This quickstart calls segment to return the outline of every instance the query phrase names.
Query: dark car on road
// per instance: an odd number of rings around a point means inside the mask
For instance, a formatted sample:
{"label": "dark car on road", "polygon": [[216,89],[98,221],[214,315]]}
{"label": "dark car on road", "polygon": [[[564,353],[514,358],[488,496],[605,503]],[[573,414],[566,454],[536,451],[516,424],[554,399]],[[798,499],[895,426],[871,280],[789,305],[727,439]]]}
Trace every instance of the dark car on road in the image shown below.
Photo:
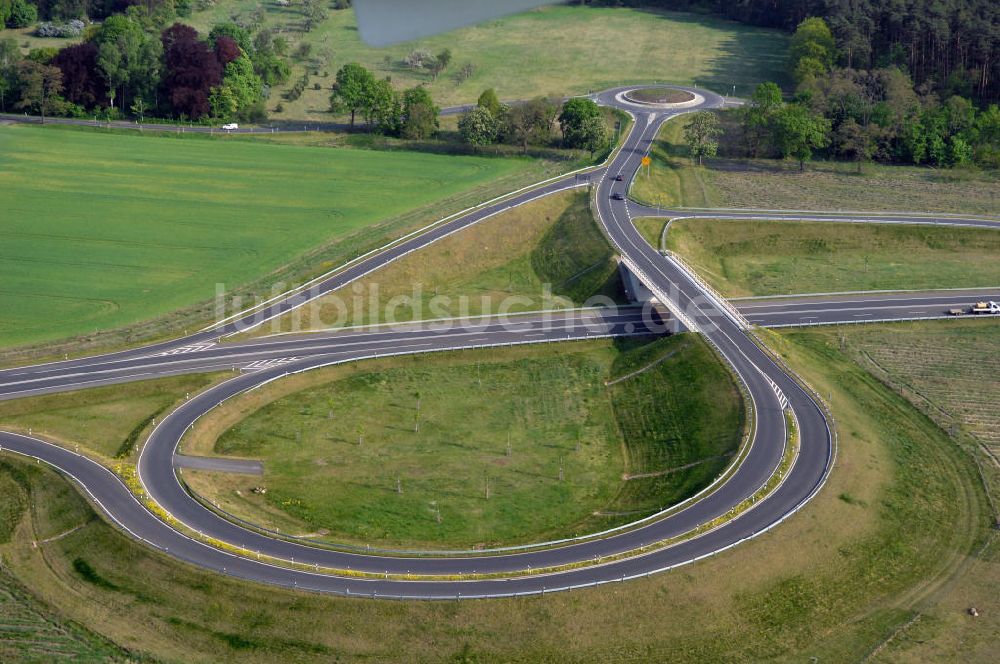
{"label": "dark car on road", "polygon": [[613,177],[614,181],[618,181],[619,182],[623,181],[624,177],[620,174],[617,175]]}
{"label": "dark car on road", "polygon": [[625,196],[621,193],[620,192],[616,192],[611,195],[612,200],[621,201],[625,200]]}

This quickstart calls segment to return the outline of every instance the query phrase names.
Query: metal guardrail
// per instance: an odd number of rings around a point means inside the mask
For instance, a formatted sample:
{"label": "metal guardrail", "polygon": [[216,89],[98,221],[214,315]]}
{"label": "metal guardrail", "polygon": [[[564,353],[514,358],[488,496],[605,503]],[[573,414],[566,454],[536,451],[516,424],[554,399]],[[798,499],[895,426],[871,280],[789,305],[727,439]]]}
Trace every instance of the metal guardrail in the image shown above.
{"label": "metal guardrail", "polygon": [[687,275],[694,282],[720,305],[724,312],[728,313],[740,329],[746,330],[750,328],[751,324],[736,307],[732,305],[729,301],[697,274],[697,272],[684,261],[680,256],[668,250],[663,252],[666,257],[677,264]]}
{"label": "metal guardrail", "polygon": [[774,324],[765,326],[772,329],[783,328],[844,325],[876,324],[910,322],[937,320],[950,320],[987,319],[1000,318],[1000,314],[986,314],[953,316],[945,314],[937,316],[909,317],[872,319],[864,318],[851,320],[831,321],[816,321]]}

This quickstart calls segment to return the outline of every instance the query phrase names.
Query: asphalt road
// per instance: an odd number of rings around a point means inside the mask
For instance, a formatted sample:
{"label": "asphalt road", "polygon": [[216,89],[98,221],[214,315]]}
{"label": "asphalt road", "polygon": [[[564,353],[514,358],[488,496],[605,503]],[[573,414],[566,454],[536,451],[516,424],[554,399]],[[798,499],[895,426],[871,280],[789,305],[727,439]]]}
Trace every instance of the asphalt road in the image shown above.
{"label": "asphalt road", "polygon": [[[1,447],[46,461],[77,481],[109,518],[137,538],[192,564],[249,580],[346,595],[432,599],[530,594],[626,580],[683,565],[738,544],[777,525],[807,502],[821,487],[834,461],[834,446],[824,415],[810,395],[752,341],[729,305],[716,299],[676,262],[652,249],[635,230],[630,217],[650,211],[610,197],[614,191],[624,191],[663,121],[677,114],[617,102],[616,90],[596,95],[600,102],[626,108],[637,120],[622,149],[607,166],[587,175],[595,184],[598,215],[605,232],[643,282],[690,327],[704,334],[740,376],[752,403],[757,427],[746,457],[729,478],[701,497],[663,517],[601,538],[495,555],[412,556],[384,555],[319,548],[243,528],[204,508],[180,486],[172,465],[179,437],[201,416],[225,400],[293,372],[369,357],[508,344],[643,333],[641,311],[585,312],[551,321],[524,318],[521,329],[510,329],[507,321],[489,321],[439,331],[420,324],[404,329],[354,331],[219,345],[218,339],[288,311],[463,228],[503,210],[567,188],[589,184],[573,175],[479,208],[352,263],[299,292],[280,299],[259,311],[185,338],[137,350],[0,372],[0,399],[194,371],[231,370],[235,377],[191,398],[159,423],[140,452],[138,477],[153,500],[183,524],[217,540],[314,569],[279,567],[251,558],[239,557],[189,538],[149,513],[108,469],[65,449],[20,434],[0,433]],[[598,565],[583,565],[597,558],[623,554],[677,536],[728,512],[764,485],[779,463],[786,441],[787,416],[795,418],[801,447],[793,467],[776,490],[735,519],[696,538],[648,553]],[[746,315],[780,324],[816,313],[854,317],[857,303],[824,296],[807,300],[737,303]],[[490,572],[501,579],[413,581],[320,573],[321,568],[376,574],[453,575]],[[887,221],[891,223],[956,223],[951,217],[840,215],[843,221]],[[578,565],[570,569],[542,575],[523,572],[561,565]],[[705,107],[720,106],[722,97],[700,90]],[[873,306],[894,311],[886,301]],[[704,216],[719,217],[719,211],[705,211]]]}
{"label": "asphalt road", "polygon": [[979,301],[1000,301],[1000,287],[988,288],[944,290],[924,292],[865,293],[847,293],[767,298],[739,299],[731,301],[750,323],[768,327],[778,327],[859,323],[944,318],[952,318],[948,311],[955,309],[967,311],[972,303]]}

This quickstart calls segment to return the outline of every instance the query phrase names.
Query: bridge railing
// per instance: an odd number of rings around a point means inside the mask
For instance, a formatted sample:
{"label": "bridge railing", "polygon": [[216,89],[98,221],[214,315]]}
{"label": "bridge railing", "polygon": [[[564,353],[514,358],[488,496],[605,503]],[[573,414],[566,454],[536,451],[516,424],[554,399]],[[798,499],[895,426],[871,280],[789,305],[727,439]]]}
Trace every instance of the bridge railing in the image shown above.
{"label": "bridge railing", "polygon": [[698,273],[677,254],[666,249],[663,253],[668,259],[673,261],[705,292],[714,299],[737,324],[741,329],[749,329],[752,325],[737,308],[726,298],[697,274]]}

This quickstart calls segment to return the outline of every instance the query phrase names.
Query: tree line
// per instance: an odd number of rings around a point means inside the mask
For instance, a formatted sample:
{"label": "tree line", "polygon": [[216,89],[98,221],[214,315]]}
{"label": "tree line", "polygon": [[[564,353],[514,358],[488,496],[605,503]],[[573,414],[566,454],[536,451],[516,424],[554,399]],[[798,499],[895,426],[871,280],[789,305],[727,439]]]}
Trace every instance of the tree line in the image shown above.
{"label": "tree line", "polygon": [[554,127],[557,122],[561,133],[563,147],[586,150],[592,155],[608,145],[610,135],[601,108],[591,100],[583,98],[572,98],[562,103],[540,97],[521,103],[509,105],[501,103],[495,91],[492,87],[481,94],[476,105],[463,114],[458,126],[463,140],[468,144],[479,147],[500,143],[519,145],[525,153],[530,145],[546,145],[552,143]]}
{"label": "tree line", "polygon": [[[829,157],[856,161],[859,172],[866,161],[947,167],[976,165],[988,168],[1000,168],[1000,108],[995,103],[979,110],[969,98],[954,94],[942,99],[935,91],[916,86],[906,71],[894,65],[864,70],[837,66],[836,39],[823,18],[808,17],[799,24],[790,42],[788,68],[797,85],[794,96],[787,103],[780,87],[771,81],[758,86],[745,106],[739,112],[740,135],[734,143],[739,156],[794,158],[802,169],[817,151]],[[692,157],[714,156],[723,130],[712,113],[699,113],[690,121],[684,135]]]}
{"label": "tree line", "polygon": [[753,25],[793,30],[807,18],[813,16],[824,16],[832,32],[835,47],[833,66],[863,70],[897,68],[909,75],[916,85],[946,98],[956,95],[973,99],[981,108],[1000,101],[1000,78],[997,74],[997,62],[1000,51],[1000,2],[993,0],[577,0],[578,4],[629,6],[658,6],[671,9],[702,8],[720,16]]}
{"label": "tree line", "polygon": [[[476,105],[464,112],[458,122],[459,133],[463,141],[471,146],[480,147],[501,143],[520,146],[525,153],[530,145],[551,145],[557,124],[561,132],[561,145],[594,153],[606,147],[609,141],[609,133],[603,113],[598,105],[590,99],[573,98],[561,103],[542,97],[510,105],[502,103],[494,89],[488,89],[481,94]],[[330,100],[330,112],[348,116],[350,128],[355,130],[360,120],[368,131],[409,139],[426,139],[438,133],[440,110],[425,87],[420,85],[401,91],[394,88],[390,77],[380,78],[360,63],[348,63],[337,72]],[[438,62],[451,59],[447,49],[434,58]]]}
{"label": "tree line", "polygon": [[[230,22],[218,24],[204,37],[193,28],[177,22],[165,27],[176,15],[176,5],[170,0],[148,0],[141,5],[126,6],[121,13],[111,13],[101,24],[85,27],[81,42],[61,49],[47,48],[34,49],[24,58],[14,39],[0,40],[0,110],[82,117],[100,113],[110,119],[132,116],[141,120],[148,115],[194,121],[207,119],[260,121],[267,118],[264,104],[271,86],[285,82],[290,74],[286,40],[272,30]],[[53,15],[58,11],[70,12],[68,0],[61,4],[48,4],[46,11]],[[112,2],[100,5],[103,11],[118,7]]]}
{"label": "tree line", "polygon": [[396,91],[388,77],[379,79],[368,69],[357,63],[348,63],[338,70],[330,99],[330,112],[350,114],[350,129],[355,129],[357,119],[360,114],[368,129],[382,134],[410,139],[425,139],[431,137],[439,128],[438,116],[440,112],[426,88],[419,85],[404,91]]}

